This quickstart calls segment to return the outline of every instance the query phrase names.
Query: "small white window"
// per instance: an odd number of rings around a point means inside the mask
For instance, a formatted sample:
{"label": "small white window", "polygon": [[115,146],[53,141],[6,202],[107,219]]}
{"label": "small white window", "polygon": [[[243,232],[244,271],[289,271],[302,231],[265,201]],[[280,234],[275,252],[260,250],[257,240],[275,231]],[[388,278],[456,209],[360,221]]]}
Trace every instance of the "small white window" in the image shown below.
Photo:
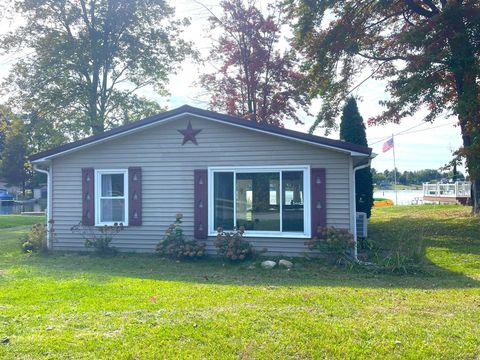
{"label": "small white window", "polygon": [[123,223],[125,226],[128,225],[128,174],[127,170],[95,170],[95,220],[96,226],[110,225],[110,226],[116,223]]}

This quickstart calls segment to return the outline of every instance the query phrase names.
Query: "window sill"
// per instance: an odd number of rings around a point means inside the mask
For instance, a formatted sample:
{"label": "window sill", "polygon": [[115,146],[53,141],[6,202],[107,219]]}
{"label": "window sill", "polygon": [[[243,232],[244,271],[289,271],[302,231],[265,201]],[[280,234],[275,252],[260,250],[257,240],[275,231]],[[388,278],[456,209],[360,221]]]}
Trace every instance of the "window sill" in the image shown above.
{"label": "window sill", "polygon": [[128,227],[128,224],[126,223],[112,222],[110,223],[97,223],[93,226],[98,227],[102,227],[107,226],[111,227],[115,225],[116,223],[119,227],[121,223],[122,225],[123,223],[123,227]]}
{"label": "window sill", "polygon": [[[244,236],[246,238],[290,238],[309,239],[312,237],[307,234],[303,233],[299,233],[273,232],[265,232],[245,231]],[[217,236],[217,232],[209,232],[208,236],[211,237],[215,237]],[[234,230],[232,230],[225,230],[225,232],[230,232]]]}

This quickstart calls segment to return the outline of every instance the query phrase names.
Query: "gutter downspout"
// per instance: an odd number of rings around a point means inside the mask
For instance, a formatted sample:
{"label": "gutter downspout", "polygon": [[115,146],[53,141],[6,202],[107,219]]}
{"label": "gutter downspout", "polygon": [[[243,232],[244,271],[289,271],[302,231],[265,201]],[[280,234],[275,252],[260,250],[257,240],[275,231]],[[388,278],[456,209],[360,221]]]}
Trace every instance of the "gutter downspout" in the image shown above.
{"label": "gutter downspout", "polygon": [[47,175],[47,209],[46,213],[47,217],[47,248],[50,249],[52,248],[51,240],[51,229],[52,225],[50,221],[52,217],[52,186],[51,167],[49,164],[48,170],[39,169],[37,164],[33,164],[33,169],[38,172],[43,173]]}
{"label": "gutter downspout", "polygon": [[370,156],[367,164],[360,165],[356,167],[353,168],[353,211],[352,209],[354,222],[353,221],[354,227],[354,242],[355,240],[354,254],[353,252],[355,262],[359,261],[358,260],[357,255],[358,254],[357,247],[357,232],[356,211],[356,185],[355,181],[356,177],[355,176],[357,171],[368,167],[371,166],[371,162],[372,158]]}

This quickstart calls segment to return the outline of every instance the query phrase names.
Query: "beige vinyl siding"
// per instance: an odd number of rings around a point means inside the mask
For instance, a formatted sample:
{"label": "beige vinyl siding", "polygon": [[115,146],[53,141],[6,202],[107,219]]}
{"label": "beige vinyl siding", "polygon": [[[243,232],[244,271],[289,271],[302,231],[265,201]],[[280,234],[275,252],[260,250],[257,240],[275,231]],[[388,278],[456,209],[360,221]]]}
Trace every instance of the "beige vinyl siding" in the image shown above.
{"label": "beige vinyl siding", "polygon": [[[327,224],[341,228],[352,229],[350,206],[350,155],[291,140],[188,115],[181,118],[79,150],[53,159],[53,218],[55,222],[56,239],[53,245],[54,249],[84,249],[83,240],[77,235],[71,233],[70,228],[81,220],[81,167],[91,167],[98,169],[123,169],[133,166],[142,166],[143,226],[130,226],[114,238],[113,245],[122,250],[133,251],[153,251],[168,225],[173,222],[176,212],[184,213],[184,229],[187,235],[193,237],[193,169],[205,169],[211,166],[256,166],[307,165],[326,168],[327,208]],[[291,239],[258,238],[250,240],[260,249],[266,246],[271,254],[300,254],[305,251],[304,239]],[[198,147],[190,142],[182,146],[182,135],[176,130],[186,128],[189,119],[193,128],[203,130],[197,135]],[[208,239],[208,248],[213,251],[212,239]]]}

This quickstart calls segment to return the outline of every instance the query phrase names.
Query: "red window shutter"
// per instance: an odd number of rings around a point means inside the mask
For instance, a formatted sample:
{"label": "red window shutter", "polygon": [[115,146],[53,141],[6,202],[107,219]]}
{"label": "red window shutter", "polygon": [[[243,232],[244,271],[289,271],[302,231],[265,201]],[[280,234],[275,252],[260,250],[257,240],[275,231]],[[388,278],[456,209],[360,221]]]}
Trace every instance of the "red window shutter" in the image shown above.
{"label": "red window shutter", "polygon": [[320,227],[325,227],[326,225],[326,172],[324,168],[312,168],[311,172],[311,236],[314,237],[317,235],[318,229]]}
{"label": "red window shutter", "polygon": [[206,169],[195,169],[194,172],[194,237],[197,239],[206,239],[208,235],[208,173]]}
{"label": "red window shutter", "polygon": [[82,168],[82,224],[88,226],[95,226],[95,207],[94,184],[95,180],[94,175],[94,168]]}
{"label": "red window shutter", "polygon": [[141,167],[128,167],[128,177],[129,199],[128,203],[129,209],[129,217],[128,222],[129,226],[138,226],[142,225],[142,172]]}

